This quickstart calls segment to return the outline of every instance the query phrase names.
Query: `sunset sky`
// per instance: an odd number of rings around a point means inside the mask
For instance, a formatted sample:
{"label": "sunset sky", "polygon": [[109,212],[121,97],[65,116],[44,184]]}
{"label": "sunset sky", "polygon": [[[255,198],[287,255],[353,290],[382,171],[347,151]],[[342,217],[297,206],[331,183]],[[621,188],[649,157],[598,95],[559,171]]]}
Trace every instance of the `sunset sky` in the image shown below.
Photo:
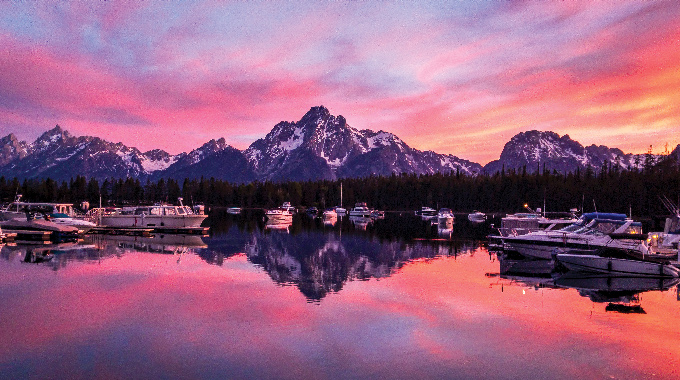
{"label": "sunset sky", "polygon": [[271,1],[265,2],[137,1],[4,1],[0,3],[0,135],[12,133],[30,142],[57,123],[75,135],[94,135],[144,150],[160,148],[173,154],[194,149],[210,139],[222,137],[240,150],[267,134],[278,121],[298,121],[312,106],[325,105],[333,115],[343,115],[353,128],[391,131],[414,148],[452,154],[483,164],[500,156],[503,146],[515,133],[535,129],[567,134],[584,145],[595,144],[621,148],[624,152],[643,153],[652,145],[655,154],[680,143],[680,1],[523,2],[497,1],[445,1],[441,2],[369,1],[363,2]]}

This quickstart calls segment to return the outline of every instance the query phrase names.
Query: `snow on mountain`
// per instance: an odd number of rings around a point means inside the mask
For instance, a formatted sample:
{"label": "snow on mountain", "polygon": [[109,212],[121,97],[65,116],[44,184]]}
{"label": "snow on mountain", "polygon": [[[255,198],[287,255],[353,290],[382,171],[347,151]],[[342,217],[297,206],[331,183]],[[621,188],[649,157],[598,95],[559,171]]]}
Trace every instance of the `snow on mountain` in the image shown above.
{"label": "snow on mountain", "polygon": [[[575,171],[579,168],[583,169],[589,166],[598,171],[605,164],[617,165],[624,169],[639,168],[645,163],[642,155],[625,154],[619,149],[593,145],[584,147],[579,143],[571,139],[568,135],[560,136],[556,133],[549,131],[545,132],[533,130],[532,131],[522,132],[512,137],[510,141],[506,143],[499,159],[491,162],[484,167],[484,172],[491,174],[503,170],[519,170],[525,168],[529,173],[544,169],[551,171],[555,170],[562,173]],[[658,156],[653,156],[653,160],[658,160]]]}
{"label": "snow on mountain", "polygon": [[424,173],[447,172],[453,170],[462,170],[468,174],[475,174],[481,169],[480,165],[459,159],[455,156],[439,155],[433,152],[424,152],[411,148],[395,135],[384,131],[358,130],[348,125],[344,116],[332,116],[326,107],[313,107],[297,122],[281,122],[275,126],[265,138],[255,141],[244,153],[260,177],[271,180],[294,179],[334,179],[340,177],[350,177],[374,175],[389,175],[393,173]]}

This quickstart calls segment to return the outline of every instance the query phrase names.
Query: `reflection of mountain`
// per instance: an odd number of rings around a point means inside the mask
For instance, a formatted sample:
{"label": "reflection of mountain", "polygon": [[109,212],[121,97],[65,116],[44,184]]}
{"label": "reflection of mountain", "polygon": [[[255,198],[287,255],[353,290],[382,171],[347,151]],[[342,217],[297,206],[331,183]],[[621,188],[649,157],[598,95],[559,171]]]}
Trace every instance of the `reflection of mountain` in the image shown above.
{"label": "reflection of mountain", "polygon": [[353,235],[340,237],[334,234],[316,233],[301,233],[295,236],[284,234],[253,234],[251,242],[244,248],[249,260],[265,269],[274,281],[281,284],[295,284],[309,300],[320,300],[330,292],[338,292],[347,281],[389,277],[409,261],[416,259],[453,255],[473,249],[462,244],[457,245],[449,244],[445,246],[414,243],[376,241],[367,237]]}

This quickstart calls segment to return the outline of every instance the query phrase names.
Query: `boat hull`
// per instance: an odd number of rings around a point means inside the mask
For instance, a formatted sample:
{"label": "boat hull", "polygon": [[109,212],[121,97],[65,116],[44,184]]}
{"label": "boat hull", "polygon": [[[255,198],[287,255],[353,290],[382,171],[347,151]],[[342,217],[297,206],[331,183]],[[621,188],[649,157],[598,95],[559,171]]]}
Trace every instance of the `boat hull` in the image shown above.
{"label": "boat hull", "polygon": [[208,216],[206,215],[176,215],[172,216],[162,215],[102,215],[100,225],[105,227],[124,228],[151,228],[155,227],[178,228],[189,228],[200,227],[202,223]]}
{"label": "boat hull", "polygon": [[680,270],[672,266],[659,263],[615,258],[611,258],[591,255],[557,254],[554,259],[570,270],[583,272],[600,273],[605,273],[613,275],[626,276],[672,277],[679,277]]}

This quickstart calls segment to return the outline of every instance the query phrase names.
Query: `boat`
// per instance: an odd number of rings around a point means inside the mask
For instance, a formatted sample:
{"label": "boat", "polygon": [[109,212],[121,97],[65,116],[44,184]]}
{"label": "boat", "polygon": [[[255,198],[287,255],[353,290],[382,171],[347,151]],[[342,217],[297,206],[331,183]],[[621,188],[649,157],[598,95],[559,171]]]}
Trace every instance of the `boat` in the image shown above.
{"label": "boat", "polygon": [[486,214],[476,210],[475,209],[472,213],[468,215],[468,220],[474,223],[480,223],[485,221],[486,219]]}
{"label": "boat", "polygon": [[292,206],[290,202],[284,202],[280,208],[280,209],[289,211],[291,214],[295,214],[297,212],[296,208]]}
{"label": "boat", "polygon": [[578,220],[575,216],[576,210],[572,209],[570,213],[551,213],[549,214],[556,217],[548,218],[540,207],[533,211],[527,204],[523,205],[528,212],[521,212],[507,215],[501,219],[501,227],[497,229],[501,238],[513,236],[519,236],[538,231],[547,231],[560,229],[577,222]]}
{"label": "boat", "polygon": [[368,205],[364,202],[360,202],[356,203],[354,208],[350,210],[349,215],[351,215],[349,216],[370,218],[371,216],[371,210],[366,206]]}
{"label": "boat", "polygon": [[328,209],[324,210],[323,215],[324,218],[336,218],[337,216],[336,208],[326,208]]}
{"label": "boat", "polygon": [[268,222],[292,222],[293,215],[295,208],[291,206],[290,202],[284,202],[282,206],[278,208],[274,209],[267,210],[265,213]]}
{"label": "boat", "polygon": [[338,216],[346,215],[347,211],[343,206],[342,208],[343,202],[343,190],[342,183],[340,183],[340,205],[335,207],[335,211]]}
{"label": "boat", "polygon": [[664,230],[657,232],[649,232],[645,243],[650,251],[656,253],[679,253],[680,233],[680,208],[674,205],[671,201],[664,197],[662,200],[667,209],[671,212],[671,216],[665,220]]}
{"label": "boat", "polygon": [[39,231],[50,232],[50,239],[53,241],[64,241],[77,239],[79,235],[79,230],[75,227],[67,225],[61,225],[45,219],[37,219],[30,216],[25,220],[17,219],[8,220],[0,222],[0,228],[7,231]]}
{"label": "boat", "polygon": [[380,210],[371,210],[371,218],[376,219],[384,219],[385,217],[385,212]]}
{"label": "boat", "polygon": [[34,214],[34,218],[41,219],[44,215],[57,214],[61,214],[71,218],[77,218],[85,216],[76,212],[76,211],[72,204],[66,203],[34,202],[21,202],[22,195],[20,193],[14,201],[9,204],[4,208],[0,210],[0,220],[11,220],[16,219],[23,220],[27,220],[27,213],[31,213]]}
{"label": "boat", "polygon": [[59,225],[63,225],[70,226],[77,228],[80,235],[85,234],[95,227],[96,227],[96,223],[95,223],[81,219],[70,217],[69,215],[62,213],[53,213],[48,215],[48,220],[55,223]]}
{"label": "boat", "polygon": [[421,207],[421,210],[415,211],[415,215],[417,216],[426,217],[436,217],[437,215],[437,210],[434,209],[429,207]]}
{"label": "boat", "polygon": [[638,260],[633,260],[609,257],[605,257],[598,255],[572,254],[565,253],[558,253],[553,256],[556,262],[570,270],[574,271],[592,273],[604,273],[609,275],[624,276],[670,277],[675,278],[680,277],[680,269],[668,264]]}
{"label": "boat", "polygon": [[118,228],[147,228],[151,227],[180,228],[191,228],[200,227],[202,223],[208,216],[194,213],[191,207],[183,205],[182,198],[178,198],[179,206],[160,204],[148,206],[140,206],[126,207],[115,209],[110,212],[102,212],[98,217],[100,226]]}
{"label": "boat", "polygon": [[452,210],[448,208],[442,208],[438,211],[437,215],[438,225],[441,226],[445,226],[452,225],[454,221],[455,218]]}
{"label": "boat", "polygon": [[503,238],[503,249],[507,251],[514,251],[526,257],[544,259],[551,259],[553,251],[557,248],[584,250],[598,249],[622,253],[629,252],[633,254],[647,254],[648,250],[644,245],[641,224],[628,218],[625,214],[605,213],[585,213],[576,222],[557,230],[549,229],[541,230],[517,236],[508,236]]}
{"label": "boat", "polygon": [[241,213],[241,211],[242,211],[240,207],[230,207],[225,211],[229,214],[236,215]]}
{"label": "boat", "polygon": [[318,214],[319,210],[315,207],[311,207],[306,210],[306,211],[308,215],[316,217]]}

